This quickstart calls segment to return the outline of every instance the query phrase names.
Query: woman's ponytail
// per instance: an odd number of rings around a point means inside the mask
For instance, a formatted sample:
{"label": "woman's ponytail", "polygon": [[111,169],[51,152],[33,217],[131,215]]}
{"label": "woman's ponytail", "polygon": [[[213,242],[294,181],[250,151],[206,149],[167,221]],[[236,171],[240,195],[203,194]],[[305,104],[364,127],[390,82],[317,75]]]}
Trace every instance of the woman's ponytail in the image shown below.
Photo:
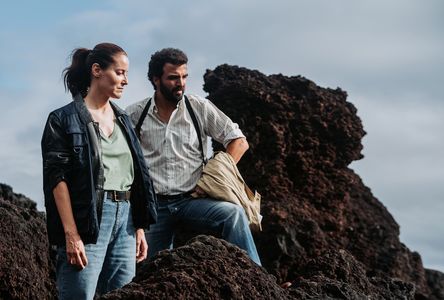
{"label": "woman's ponytail", "polygon": [[72,59],[72,62],[70,66],[64,69],[64,81],[65,89],[70,91],[73,97],[80,93],[84,97],[86,96],[89,85],[91,80],[90,76],[90,71],[88,67],[87,60],[88,56],[92,51],[85,48],[78,48],[73,51],[71,55]]}

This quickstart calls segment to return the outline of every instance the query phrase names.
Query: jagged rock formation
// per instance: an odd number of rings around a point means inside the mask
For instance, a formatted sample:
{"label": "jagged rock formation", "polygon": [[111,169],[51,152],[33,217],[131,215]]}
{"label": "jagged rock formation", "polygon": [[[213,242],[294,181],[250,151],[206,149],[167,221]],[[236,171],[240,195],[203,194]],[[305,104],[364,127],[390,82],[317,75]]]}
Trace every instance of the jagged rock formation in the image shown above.
{"label": "jagged rock formation", "polygon": [[[283,281],[304,278],[303,282],[313,281],[325,287],[333,279],[339,279],[357,293],[366,293],[373,289],[372,299],[385,298],[389,295],[395,299],[399,289],[406,291],[404,297],[410,298],[412,287],[416,298],[433,298],[419,254],[410,252],[399,240],[399,226],[381,202],[376,199],[358,176],[348,166],[351,162],[362,158],[362,147],[361,140],[365,133],[355,107],[346,100],[348,94],[340,89],[321,88],[311,81],[299,76],[291,77],[280,75],[265,76],[259,72],[233,66],[223,65],[206,72],[204,88],[213,102],[240,125],[250,144],[250,149],[238,165],[249,186],[259,189],[262,195],[263,231],[255,236],[264,267]],[[338,275],[316,267],[312,260],[324,260],[328,263],[322,264],[326,269],[330,264],[340,266],[357,264],[362,268],[359,278],[375,286],[369,290],[361,284],[353,284],[354,272]],[[402,285],[390,294],[389,287]],[[350,294],[338,298],[356,298]],[[387,287],[383,293],[380,289],[381,285]],[[318,275],[314,280],[313,267]],[[344,253],[338,257],[331,253]]]}
{"label": "jagged rock formation", "polygon": [[444,273],[438,271],[427,269],[426,270],[426,274],[427,282],[431,290],[430,300],[431,299],[444,299]]}
{"label": "jagged rock formation", "polygon": [[270,299],[289,299],[288,291],[276,284],[276,278],[251,261],[244,251],[222,240],[209,236],[201,235],[189,241],[186,245],[173,250],[160,252],[153,260],[143,264],[138,270],[137,274],[132,283],[119,290],[107,294],[99,298],[104,300],[133,299]]}
{"label": "jagged rock formation", "polygon": [[49,256],[45,219],[44,214],[36,210],[36,203],[22,195],[13,193],[12,188],[4,184],[0,184],[0,295],[0,299],[54,299],[56,294],[55,290],[54,275],[55,270]]}
{"label": "jagged rock formation", "polygon": [[[299,76],[291,77],[280,75],[265,76],[259,72],[233,66],[223,65],[205,74],[205,89],[214,103],[239,124],[249,141],[250,149],[239,164],[240,171],[250,187],[258,189],[262,196],[263,231],[254,235],[265,270],[256,266],[239,249],[223,241],[207,237],[200,237],[170,252],[166,251],[141,266],[134,281],[122,289],[103,296],[103,299],[199,299],[428,299],[433,300],[444,299],[444,273],[423,268],[420,255],[411,251],[399,241],[399,227],[387,210],[348,166],[352,161],[363,158],[361,140],[365,133],[355,108],[347,99],[347,93],[339,89],[321,88],[311,81]],[[0,299],[50,299],[55,297],[54,270],[49,259],[44,217],[26,197],[14,194],[9,186],[0,185]],[[294,285],[288,290],[280,289],[276,282],[291,281]]]}
{"label": "jagged rock formation", "polygon": [[364,265],[356,260],[351,254],[344,250],[329,250],[316,258],[310,260],[304,273],[304,278],[300,278],[296,282],[299,287],[290,290],[292,296],[296,299],[397,299],[413,299],[415,290],[413,284],[409,283],[382,275],[382,277],[368,277],[366,273],[366,269]]}

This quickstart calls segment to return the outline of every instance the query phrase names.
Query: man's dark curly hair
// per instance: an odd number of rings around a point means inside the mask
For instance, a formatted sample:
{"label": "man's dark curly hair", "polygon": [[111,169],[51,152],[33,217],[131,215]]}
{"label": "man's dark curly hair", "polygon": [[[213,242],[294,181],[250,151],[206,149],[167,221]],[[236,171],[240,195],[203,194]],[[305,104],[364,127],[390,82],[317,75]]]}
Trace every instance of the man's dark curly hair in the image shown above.
{"label": "man's dark curly hair", "polygon": [[148,65],[148,71],[147,75],[149,80],[152,84],[156,91],[156,87],[154,83],[154,77],[160,78],[163,74],[163,68],[166,63],[170,63],[174,65],[179,65],[186,64],[188,60],[186,54],[182,51],[178,49],[174,48],[165,48],[156,52],[152,55]]}

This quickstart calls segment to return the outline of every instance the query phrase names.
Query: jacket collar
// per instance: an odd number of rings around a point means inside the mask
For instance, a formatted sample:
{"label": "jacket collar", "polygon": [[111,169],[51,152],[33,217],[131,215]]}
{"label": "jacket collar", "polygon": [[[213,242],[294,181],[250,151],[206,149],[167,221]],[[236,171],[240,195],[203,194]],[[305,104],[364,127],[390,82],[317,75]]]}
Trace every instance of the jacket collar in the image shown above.
{"label": "jacket collar", "polygon": [[93,121],[92,117],[87,108],[84,102],[84,100],[81,94],[77,94],[74,98],[74,104],[79,114],[80,120],[81,118],[82,123],[87,124],[93,122]]}
{"label": "jacket collar", "polygon": [[125,115],[126,113],[126,112],[115,104],[113,103],[115,102],[110,101],[111,106],[113,109],[117,119],[119,117],[122,115]]}
{"label": "jacket collar", "polygon": [[[87,124],[95,121],[93,119],[87,108],[83,98],[81,94],[77,94],[73,99],[74,100],[74,104],[79,114],[81,121],[85,124]],[[117,106],[117,105],[110,101],[111,106],[117,118],[121,116],[126,114],[126,112]]]}

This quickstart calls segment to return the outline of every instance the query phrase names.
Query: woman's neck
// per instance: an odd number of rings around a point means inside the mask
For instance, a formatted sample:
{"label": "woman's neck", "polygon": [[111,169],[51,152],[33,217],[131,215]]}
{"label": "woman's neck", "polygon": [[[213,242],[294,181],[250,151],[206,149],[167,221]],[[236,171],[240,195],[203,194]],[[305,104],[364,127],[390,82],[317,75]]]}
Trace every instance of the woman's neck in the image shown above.
{"label": "woman's neck", "polygon": [[93,110],[103,111],[107,110],[110,106],[109,101],[109,97],[99,94],[101,93],[94,92],[94,90],[90,90],[84,99],[86,105],[88,109]]}

